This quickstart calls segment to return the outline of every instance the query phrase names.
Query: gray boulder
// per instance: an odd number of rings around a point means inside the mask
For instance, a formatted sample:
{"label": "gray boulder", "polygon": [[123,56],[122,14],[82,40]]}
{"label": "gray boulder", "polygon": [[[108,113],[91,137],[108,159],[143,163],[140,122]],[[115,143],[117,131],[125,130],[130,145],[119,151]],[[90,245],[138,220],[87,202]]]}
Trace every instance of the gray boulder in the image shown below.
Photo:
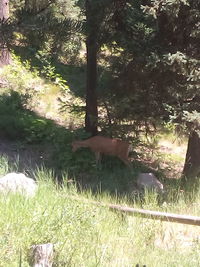
{"label": "gray boulder", "polygon": [[19,193],[29,197],[31,197],[35,195],[37,189],[37,185],[35,181],[31,178],[25,176],[24,174],[20,173],[8,173],[8,174],[1,178],[0,179],[0,193],[8,193],[10,192],[15,193]]}
{"label": "gray boulder", "polygon": [[140,173],[137,178],[137,185],[140,190],[143,189],[152,189],[158,192],[163,192],[164,188],[162,183],[157,179],[153,173]]}

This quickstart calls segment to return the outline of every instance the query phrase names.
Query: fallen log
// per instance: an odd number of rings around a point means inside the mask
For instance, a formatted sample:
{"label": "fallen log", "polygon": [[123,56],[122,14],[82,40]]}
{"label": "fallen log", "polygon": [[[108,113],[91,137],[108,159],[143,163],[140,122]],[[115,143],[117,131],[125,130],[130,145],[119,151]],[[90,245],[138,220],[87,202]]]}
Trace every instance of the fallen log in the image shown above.
{"label": "fallen log", "polygon": [[185,224],[191,225],[200,226],[200,217],[196,216],[185,215],[181,215],[172,213],[163,212],[147,210],[134,208],[119,205],[102,203],[103,202],[92,201],[75,197],[69,197],[72,199],[80,201],[86,203],[100,206],[107,207],[111,210],[113,211],[117,211],[131,215],[133,215],[140,216],[145,218],[159,220],[163,221],[180,223]]}
{"label": "fallen log", "polygon": [[127,207],[119,206],[121,205],[116,205],[108,204],[108,207],[112,210],[116,210],[122,212],[127,213],[130,215],[136,215],[147,218],[152,219],[160,220],[163,221],[180,223],[185,224],[200,226],[200,217],[196,216],[182,215],[171,213],[155,211],[139,209]]}

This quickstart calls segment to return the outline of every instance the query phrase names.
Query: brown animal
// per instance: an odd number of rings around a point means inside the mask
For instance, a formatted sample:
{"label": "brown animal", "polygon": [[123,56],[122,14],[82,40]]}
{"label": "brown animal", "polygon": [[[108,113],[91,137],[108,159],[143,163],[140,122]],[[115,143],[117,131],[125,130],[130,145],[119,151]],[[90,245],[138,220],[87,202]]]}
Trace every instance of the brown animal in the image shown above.
{"label": "brown animal", "polygon": [[74,141],[72,144],[72,151],[74,152],[78,149],[82,147],[87,147],[91,149],[95,154],[97,164],[100,160],[102,154],[111,155],[117,156],[120,159],[128,166],[130,167],[130,161],[128,157],[129,153],[131,150],[131,145],[127,142],[122,140],[116,139],[112,139],[107,137],[99,136],[95,136],[83,141]]}

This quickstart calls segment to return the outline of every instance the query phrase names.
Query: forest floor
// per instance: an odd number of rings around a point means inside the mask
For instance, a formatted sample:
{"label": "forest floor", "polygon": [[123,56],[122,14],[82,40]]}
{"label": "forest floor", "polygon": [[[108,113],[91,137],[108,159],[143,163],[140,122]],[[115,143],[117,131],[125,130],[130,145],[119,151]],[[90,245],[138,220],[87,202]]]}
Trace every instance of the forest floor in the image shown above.
{"label": "forest floor", "polygon": [[[181,144],[179,145],[168,140],[160,140],[157,147],[153,149],[146,147],[139,148],[137,151],[138,155],[138,161],[152,169],[152,171],[159,171],[163,172],[164,176],[168,178],[173,178],[175,179],[180,178],[181,174],[184,164],[184,159],[186,152],[186,144]],[[11,164],[15,163],[18,171],[27,172],[31,169],[33,170],[38,167],[46,164],[49,160],[51,156],[51,151],[52,149],[48,143],[48,145],[40,144],[28,144],[21,142],[12,141],[4,138],[0,138],[0,155],[7,158],[9,163]]]}
{"label": "forest floor", "polygon": [[0,138],[0,155],[8,160],[8,164],[13,167],[18,171],[22,172],[29,173],[30,170],[35,170],[37,167],[42,166],[48,161],[50,153],[49,152],[50,148],[48,146],[42,145],[43,146],[36,144],[38,145],[27,144],[19,142],[9,140],[4,138]]}

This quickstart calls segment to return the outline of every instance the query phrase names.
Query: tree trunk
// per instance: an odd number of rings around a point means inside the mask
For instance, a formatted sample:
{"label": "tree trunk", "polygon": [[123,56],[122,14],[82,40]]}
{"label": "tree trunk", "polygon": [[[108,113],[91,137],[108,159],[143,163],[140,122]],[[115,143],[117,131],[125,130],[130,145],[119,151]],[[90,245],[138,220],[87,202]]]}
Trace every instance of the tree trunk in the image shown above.
{"label": "tree trunk", "polygon": [[[5,34],[1,34],[0,39],[0,67],[2,67],[10,63],[10,54],[7,46],[6,39],[4,35]],[[9,17],[9,0],[0,0],[0,23],[2,27],[3,25]]]}
{"label": "tree trunk", "polygon": [[97,133],[98,116],[97,101],[97,95],[96,91],[97,83],[97,52],[98,48],[97,41],[98,28],[98,24],[95,18],[91,4],[91,0],[86,0],[86,9],[87,31],[86,43],[87,51],[87,72],[86,95],[86,108],[85,125],[86,131],[91,133],[92,135],[96,135]]}
{"label": "tree trunk", "polygon": [[192,131],[189,137],[187,150],[184,168],[183,171],[183,183],[188,182],[191,184],[195,183],[196,178],[200,173],[200,138],[199,134],[195,131]]}
{"label": "tree trunk", "polygon": [[97,103],[97,96],[96,92],[97,82],[97,51],[96,46],[95,44],[91,42],[90,37],[88,37],[87,40],[87,74],[86,95],[86,108],[85,125],[86,131],[90,132],[92,135],[96,135],[97,133],[98,116]]}

